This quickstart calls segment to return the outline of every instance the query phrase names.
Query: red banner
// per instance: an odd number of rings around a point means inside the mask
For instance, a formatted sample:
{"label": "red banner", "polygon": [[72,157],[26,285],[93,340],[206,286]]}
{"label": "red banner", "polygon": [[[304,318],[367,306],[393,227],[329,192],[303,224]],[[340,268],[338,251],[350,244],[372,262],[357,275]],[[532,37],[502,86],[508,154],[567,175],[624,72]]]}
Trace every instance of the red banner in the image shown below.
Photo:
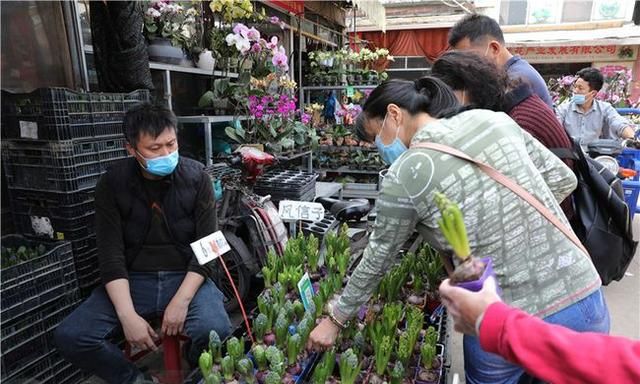
{"label": "red banner", "polygon": [[304,1],[296,1],[274,0],[270,0],[266,2],[279,8],[297,15],[302,15],[304,12]]}

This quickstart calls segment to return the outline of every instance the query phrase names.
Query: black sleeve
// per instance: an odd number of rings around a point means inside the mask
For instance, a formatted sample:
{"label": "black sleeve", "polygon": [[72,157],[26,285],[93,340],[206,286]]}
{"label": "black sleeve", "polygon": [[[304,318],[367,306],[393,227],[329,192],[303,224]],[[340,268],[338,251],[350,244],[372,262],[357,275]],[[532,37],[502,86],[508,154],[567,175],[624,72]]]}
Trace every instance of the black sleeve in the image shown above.
{"label": "black sleeve", "polygon": [[105,284],[113,280],[123,278],[127,279],[128,275],[126,267],[126,260],[124,252],[124,244],[120,214],[117,208],[114,196],[108,185],[106,174],[99,179],[96,186],[95,193],[96,225],[96,235],[99,265],[102,283]]}
{"label": "black sleeve", "polygon": [[[195,215],[196,229],[196,240],[209,235],[217,231],[218,229],[216,206],[214,193],[212,183],[207,173],[201,172],[201,176],[196,199],[196,206],[194,211]],[[198,273],[206,277],[208,275],[207,271],[211,266],[211,262],[206,266],[200,266],[195,256],[193,254],[187,270]]]}

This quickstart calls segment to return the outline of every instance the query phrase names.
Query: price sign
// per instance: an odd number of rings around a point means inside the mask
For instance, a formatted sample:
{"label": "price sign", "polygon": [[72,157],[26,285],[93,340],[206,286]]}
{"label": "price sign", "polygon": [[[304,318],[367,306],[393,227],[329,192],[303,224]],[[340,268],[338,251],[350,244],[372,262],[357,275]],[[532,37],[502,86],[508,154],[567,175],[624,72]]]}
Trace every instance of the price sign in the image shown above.
{"label": "price sign", "polygon": [[296,201],[284,200],[279,202],[279,215],[283,221],[296,221],[300,220],[311,221],[319,221],[323,219],[325,211],[321,203],[307,202],[302,202]]}
{"label": "price sign", "polygon": [[231,249],[226,239],[221,231],[217,231],[212,234],[198,240],[190,244],[191,247],[200,265],[203,265],[217,258],[221,255],[231,250]]}
{"label": "price sign", "polygon": [[313,302],[313,296],[314,294],[312,284],[308,273],[305,273],[301,279],[297,284],[297,285],[303,305],[306,311],[311,311],[311,305]]}

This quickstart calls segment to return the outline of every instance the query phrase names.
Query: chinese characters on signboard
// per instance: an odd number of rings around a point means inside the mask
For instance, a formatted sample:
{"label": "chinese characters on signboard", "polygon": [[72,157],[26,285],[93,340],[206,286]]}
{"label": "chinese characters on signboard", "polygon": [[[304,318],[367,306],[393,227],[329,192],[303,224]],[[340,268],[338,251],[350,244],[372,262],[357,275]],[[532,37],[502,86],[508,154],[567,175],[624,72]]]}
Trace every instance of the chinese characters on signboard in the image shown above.
{"label": "chinese characters on signboard", "polygon": [[322,220],[324,217],[324,208],[320,203],[306,202],[284,200],[279,202],[279,215],[283,221],[294,221],[301,220],[314,222]]}
{"label": "chinese characters on signboard", "polygon": [[595,46],[566,46],[544,47],[509,47],[510,53],[521,56],[531,63],[581,62],[614,61],[630,61],[635,60],[637,53],[637,48],[633,47],[610,45],[599,45]]}

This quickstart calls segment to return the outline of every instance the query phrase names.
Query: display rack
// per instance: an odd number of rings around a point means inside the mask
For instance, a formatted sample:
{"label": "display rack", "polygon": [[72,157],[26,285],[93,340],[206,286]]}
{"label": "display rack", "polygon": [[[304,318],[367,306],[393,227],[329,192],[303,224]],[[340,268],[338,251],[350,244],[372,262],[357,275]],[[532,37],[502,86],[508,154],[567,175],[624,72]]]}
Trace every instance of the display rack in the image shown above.
{"label": "display rack", "polygon": [[248,119],[246,116],[235,116],[231,115],[217,116],[209,116],[202,115],[198,116],[177,116],[178,123],[185,124],[183,123],[202,124],[204,131],[206,165],[209,166],[213,164],[212,157],[213,159],[213,154],[212,131],[211,124],[215,123],[228,122],[236,120],[240,121]]}
{"label": "display rack", "polygon": [[357,89],[362,90],[371,90],[375,89],[378,85],[327,85],[325,86],[305,86],[301,87],[301,93],[303,96],[301,102],[301,109],[304,110],[305,104],[310,104],[311,92],[314,91],[323,91],[336,90],[343,91],[349,88]]}

